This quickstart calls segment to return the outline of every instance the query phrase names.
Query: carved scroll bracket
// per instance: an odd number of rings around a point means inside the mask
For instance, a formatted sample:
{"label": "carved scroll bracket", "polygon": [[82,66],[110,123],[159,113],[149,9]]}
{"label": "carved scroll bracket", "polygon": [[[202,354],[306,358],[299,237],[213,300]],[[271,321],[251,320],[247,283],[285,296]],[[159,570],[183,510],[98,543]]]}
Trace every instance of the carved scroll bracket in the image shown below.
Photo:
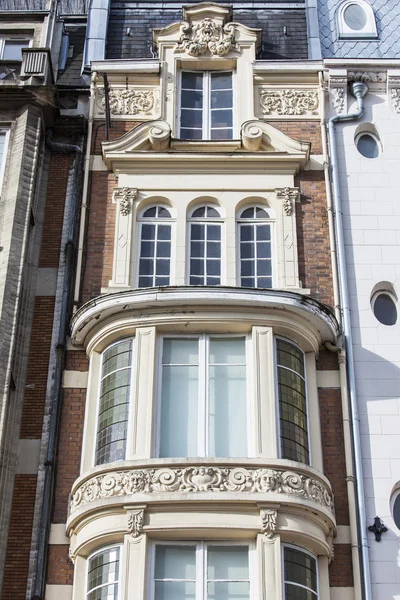
{"label": "carved scroll bracket", "polygon": [[133,538],[139,538],[143,532],[144,512],[146,505],[135,507],[134,511],[128,508],[127,513],[128,522],[127,527],[128,533],[130,533]]}
{"label": "carved scroll bracket", "polygon": [[284,214],[287,216],[291,216],[293,213],[294,202],[298,199],[299,195],[299,188],[294,188],[284,187],[286,188],[275,189],[277,199],[282,201]]}
{"label": "carved scroll bracket", "polygon": [[269,540],[273,540],[277,531],[277,527],[278,509],[280,506],[279,504],[275,505],[259,505],[260,510],[261,524],[261,531]]}
{"label": "carved scroll bracket", "polygon": [[132,203],[136,200],[137,196],[138,190],[134,188],[122,187],[124,188],[115,188],[113,195],[113,202],[119,202],[120,212],[122,216],[127,216],[130,214]]}

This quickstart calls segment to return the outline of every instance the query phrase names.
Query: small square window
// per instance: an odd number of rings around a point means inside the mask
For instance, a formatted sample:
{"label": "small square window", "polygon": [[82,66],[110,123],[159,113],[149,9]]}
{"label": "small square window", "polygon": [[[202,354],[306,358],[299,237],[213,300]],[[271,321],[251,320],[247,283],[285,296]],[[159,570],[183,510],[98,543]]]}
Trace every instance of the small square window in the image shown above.
{"label": "small square window", "polygon": [[1,55],[1,60],[16,61],[22,61],[22,49],[30,46],[30,39],[14,39],[10,38],[8,39],[3,39]]}

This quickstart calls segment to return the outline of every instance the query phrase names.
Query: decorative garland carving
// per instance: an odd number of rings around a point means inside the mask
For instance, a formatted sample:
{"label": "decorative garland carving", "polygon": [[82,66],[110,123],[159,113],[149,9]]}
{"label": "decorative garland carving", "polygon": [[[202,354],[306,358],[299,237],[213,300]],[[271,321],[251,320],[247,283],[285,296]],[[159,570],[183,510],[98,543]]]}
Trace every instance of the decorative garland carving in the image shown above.
{"label": "decorative garland carving", "polygon": [[281,115],[313,115],[318,114],[319,98],[317,90],[306,90],[286,89],[284,90],[261,90],[260,95],[260,102],[263,114],[268,115],[274,114]]}
{"label": "decorative garland carving", "polygon": [[277,510],[270,510],[262,509],[261,512],[262,531],[268,539],[272,539],[276,533],[277,525]]}
{"label": "decorative garland carving", "polygon": [[74,493],[71,502],[71,513],[84,506],[94,501],[119,496],[129,496],[142,493],[151,494],[169,492],[239,492],[258,493],[267,494],[272,492],[292,496],[296,496],[316,503],[333,511],[333,498],[329,489],[321,482],[307,475],[292,471],[274,470],[267,468],[261,468],[198,466],[191,466],[184,468],[173,468],[165,467],[149,469],[145,468],[125,471],[115,471],[93,477],[83,482]]}
{"label": "decorative garland carving", "polygon": [[137,189],[133,188],[124,187],[122,188],[116,188],[114,191],[114,202],[119,200],[120,212],[122,216],[128,216],[131,210],[132,202],[136,199],[137,195]]}
{"label": "decorative garland carving", "polygon": [[184,22],[181,28],[181,36],[175,47],[174,52],[185,52],[191,56],[197,57],[205,54],[209,54],[213,56],[223,56],[227,54],[232,50],[237,50],[237,46],[235,40],[235,25],[231,23],[224,26],[216,22],[209,18],[206,18],[199,23],[194,25]]}
{"label": "decorative garland carving", "polygon": [[348,72],[348,82],[356,82],[360,81],[366,83],[382,83],[386,82],[387,76],[386,72]]}
{"label": "decorative garland carving", "polygon": [[334,88],[332,89],[333,99],[333,106],[337,113],[339,114],[343,113],[345,104],[345,92],[344,88]]}
{"label": "decorative garland carving", "polygon": [[394,88],[396,89],[391,89],[392,106],[393,106],[394,111],[398,114],[400,113],[400,89]]}
{"label": "decorative garland carving", "polygon": [[297,200],[299,192],[299,188],[292,188],[287,187],[280,189],[276,189],[277,198],[283,201],[283,211],[286,216],[291,216],[293,212],[293,203]]}
{"label": "decorative garland carving", "polygon": [[128,518],[128,531],[132,536],[134,538],[138,538],[142,534],[143,528],[144,513],[144,509],[136,510],[130,510],[127,512]]}
{"label": "decorative garland carving", "polygon": [[[110,111],[112,115],[150,115],[155,105],[155,94],[154,90],[120,89],[111,88],[109,92],[109,99]],[[98,90],[99,98],[99,106],[104,112],[105,108],[105,96],[103,88]]]}

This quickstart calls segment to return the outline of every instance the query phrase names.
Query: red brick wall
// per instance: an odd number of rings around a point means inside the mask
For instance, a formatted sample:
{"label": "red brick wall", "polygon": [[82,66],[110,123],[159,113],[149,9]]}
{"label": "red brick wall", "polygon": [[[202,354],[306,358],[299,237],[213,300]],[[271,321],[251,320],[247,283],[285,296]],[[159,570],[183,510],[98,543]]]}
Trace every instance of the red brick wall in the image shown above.
{"label": "red brick wall", "polygon": [[92,172],[92,189],[90,201],[89,219],[86,242],[85,263],[83,274],[82,299],[83,303],[99,295],[102,287],[107,287],[112,275],[112,270],[114,249],[115,219],[116,205],[112,203],[112,193],[117,184],[114,175],[108,172]]}
{"label": "red brick wall", "polygon": [[89,370],[89,361],[86,355],[86,351],[76,350],[71,350],[66,352],[66,357],[65,370],[71,370],[76,371],[85,372]]}
{"label": "red brick wall", "polygon": [[40,254],[39,267],[58,267],[64,211],[65,200],[71,156],[62,154],[53,154],[50,161],[48,190],[47,191],[46,208],[43,229],[41,250]]}
{"label": "red brick wall", "polygon": [[74,569],[73,565],[69,559],[69,554],[68,556],[69,549],[68,545],[49,545],[48,567],[47,578],[47,583],[55,585],[73,585],[73,575]]}
{"label": "red brick wall", "polygon": [[3,584],[2,600],[25,600],[30,554],[30,549],[37,478],[37,475],[16,475],[15,479],[11,517],[8,539],[6,562]]}
{"label": "red brick wall", "polygon": [[[102,154],[102,150],[101,143],[106,140],[105,124],[103,120],[94,122],[92,142],[92,153],[97,154]],[[112,126],[109,131],[109,142],[117,139],[135,127],[140,123],[132,121],[112,121]]]}
{"label": "red brick wall", "polygon": [[46,397],[46,390],[52,331],[54,307],[54,297],[36,297],[35,302],[29,353],[25,393],[20,435],[20,438],[31,439],[41,439],[45,403]]}
{"label": "red brick wall", "polygon": [[320,349],[318,360],[316,362],[316,366],[317,370],[338,370],[339,368],[338,361],[338,357],[337,353],[329,351],[325,349]]}
{"label": "red brick wall", "polygon": [[322,171],[305,171],[295,178],[295,185],[300,188],[300,203],[296,204],[296,218],[298,247],[299,275],[304,288],[310,288],[312,296],[331,307],[333,306],[333,292],[328,223],[324,175]]}
{"label": "red brick wall", "polygon": [[299,141],[311,143],[311,154],[322,154],[322,147],[320,123],[319,121],[272,121],[268,123],[294,139]]}
{"label": "red brick wall", "polygon": [[79,477],[82,443],[82,439],[86,393],[86,389],[64,389],[63,407],[61,418],[61,426],[58,450],[58,455],[56,481],[55,502],[53,518],[53,523],[65,523],[67,519],[68,499],[73,483]]}
{"label": "red brick wall", "polygon": [[349,544],[334,544],[334,551],[335,555],[333,560],[329,567],[329,578],[331,587],[352,587],[354,584],[353,579],[351,545]]}

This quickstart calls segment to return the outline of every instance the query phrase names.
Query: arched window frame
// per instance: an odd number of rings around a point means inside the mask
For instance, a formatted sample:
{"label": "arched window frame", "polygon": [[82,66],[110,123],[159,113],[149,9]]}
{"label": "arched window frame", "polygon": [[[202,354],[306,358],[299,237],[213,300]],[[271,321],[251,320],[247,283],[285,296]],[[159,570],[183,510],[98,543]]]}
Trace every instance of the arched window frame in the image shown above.
{"label": "arched window frame", "polygon": [[[363,0],[348,0],[340,5],[337,11],[337,21],[338,35],[340,39],[353,39],[355,38],[366,39],[378,38],[375,15],[371,5]],[[352,30],[347,24],[344,17],[345,10],[352,4],[358,5],[362,9],[364,10],[366,17],[366,23],[362,30]]]}
{"label": "arched window frame", "polygon": [[[259,204],[250,204],[240,208],[237,215],[236,222],[236,261],[237,267],[236,274],[238,287],[242,287],[241,278],[241,264],[242,260],[241,255],[241,228],[242,224],[266,224],[270,225],[271,268],[271,287],[261,289],[270,289],[275,287],[276,260],[275,237],[275,228],[276,220],[274,214],[274,210],[265,205]],[[253,217],[253,218],[242,217],[243,213],[250,208],[261,209],[268,213],[268,217],[262,218]],[[256,280],[262,276],[255,276]],[[246,287],[253,287],[251,286],[243,286]]]}
{"label": "arched window frame", "polygon": [[[173,284],[174,278],[174,219],[172,214],[171,207],[162,203],[155,203],[145,207],[138,212],[137,220],[137,238],[135,279],[134,282],[135,287],[158,287],[169,286]],[[142,241],[143,224],[154,224],[158,233],[159,225],[166,225],[170,226],[170,241],[169,270],[168,283],[156,284],[156,264],[153,268],[153,275],[149,276],[153,279],[153,285],[149,286],[140,286],[140,265],[142,257],[141,249]],[[155,216],[147,217],[145,213],[155,207],[157,212]],[[166,209],[170,216],[157,216],[160,209]],[[156,254],[153,254],[153,261],[156,261]],[[155,246],[154,252],[157,251]]]}
{"label": "arched window frame", "polygon": [[[104,546],[98,549],[88,556],[87,562],[86,575],[85,600],[91,600],[91,593],[97,590],[101,587],[108,587],[117,585],[114,594],[114,600],[118,600],[121,596],[121,578],[123,571],[122,567],[123,563],[123,544],[114,544],[110,546]],[[118,572],[117,581],[110,581],[100,586],[96,586],[89,591],[89,573],[91,562],[97,556],[113,550],[118,551]],[[109,593],[106,597],[110,598]]]}
{"label": "arched window frame", "polygon": [[308,550],[302,546],[298,546],[294,544],[283,543],[282,546],[282,557],[281,561],[282,567],[282,581],[283,597],[286,598],[286,584],[288,583],[285,578],[285,550],[290,549],[307,556],[314,560],[316,571],[316,592],[307,586],[293,582],[292,585],[305,589],[310,592],[310,594],[314,600],[319,600],[320,596],[319,573],[319,565],[317,557],[312,553]]}
{"label": "arched window frame", "polygon": [[[208,225],[218,224],[220,227],[220,269],[219,282],[213,284],[201,283],[197,284],[200,286],[211,285],[223,285],[225,281],[225,256],[224,252],[225,244],[225,235],[224,226],[225,220],[221,215],[221,209],[216,203],[210,202],[198,203],[190,209],[187,219],[187,255],[186,280],[188,285],[196,285],[195,283],[191,283],[191,258],[202,258],[206,261],[206,256],[204,253],[203,257],[192,257],[191,249],[192,237],[192,225],[195,223],[202,223],[206,225],[205,230]],[[205,208],[211,208],[217,211],[219,216],[209,216],[199,217],[193,216],[195,212],[204,207]]]}

